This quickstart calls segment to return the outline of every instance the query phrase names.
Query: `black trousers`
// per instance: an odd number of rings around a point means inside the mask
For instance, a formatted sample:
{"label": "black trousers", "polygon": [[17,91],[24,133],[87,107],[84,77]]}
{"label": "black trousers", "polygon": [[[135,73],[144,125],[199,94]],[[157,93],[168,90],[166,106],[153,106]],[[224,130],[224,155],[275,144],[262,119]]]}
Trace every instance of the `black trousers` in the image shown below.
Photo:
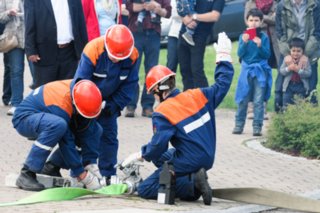
{"label": "black trousers", "polygon": [[32,63],[34,64],[34,77],[35,87],[38,87],[42,85],[53,81],[60,80],[71,79],[73,78],[77,68],[78,64],[78,59],[77,59],[73,43],[71,43],[71,44],[64,48],[59,48],[58,51],[57,59],[55,64],[46,66],[40,65],[36,63]]}

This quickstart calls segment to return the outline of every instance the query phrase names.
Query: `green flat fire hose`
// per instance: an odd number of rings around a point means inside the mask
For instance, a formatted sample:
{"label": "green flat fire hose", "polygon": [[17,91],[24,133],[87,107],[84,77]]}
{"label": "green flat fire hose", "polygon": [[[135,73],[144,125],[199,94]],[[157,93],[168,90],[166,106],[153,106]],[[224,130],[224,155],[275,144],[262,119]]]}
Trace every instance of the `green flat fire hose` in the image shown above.
{"label": "green flat fire hose", "polygon": [[[219,189],[213,189],[213,197],[240,202],[244,202],[246,203],[264,205],[301,211],[310,212],[320,212],[320,201],[307,198],[270,190],[257,188],[223,188]],[[65,201],[89,195],[120,195],[125,193],[127,189],[127,184],[114,184],[95,191],[79,188],[73,188],[69,187],[63,188],[57,188],[47,189],[22,199],[15,202],[6,203],[0,204],[0,207],[8,206],[32,204],[53,201]]]}
{"label": "green flat fire hose", "polygon": [[61,188],[53,188],[44,190],[40,192],[34,194],[30,196],[19,200],[14,202],[0,204],[0,207],[8,206],[21,205],[46,202],[53,201],[63,201],[72,200],[83,196],[92,195],[120,195],[126,192],[127,188],[127,184],[114,184],[109,186],[101,188],[101,189],[93,191],[91,190],[80,188],[65,187]]}
{"label": "green flat fire hose", "polygon": [[320,212],[320,201],[307,198],[290,194],[266,189],[254,188],[223,188],[219,189],[213,189],[213,197],[229,200],[254,204],[264,205],[301,211],[308,212]]}

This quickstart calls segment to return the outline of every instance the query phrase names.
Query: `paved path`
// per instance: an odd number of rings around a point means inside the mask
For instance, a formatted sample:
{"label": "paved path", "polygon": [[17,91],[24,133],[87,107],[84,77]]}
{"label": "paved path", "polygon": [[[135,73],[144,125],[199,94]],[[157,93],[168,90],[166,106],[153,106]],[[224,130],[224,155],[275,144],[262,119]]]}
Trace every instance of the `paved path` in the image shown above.
{"label": "paved path", "polygon": [[[210,183],[214,188],[235,187],[258,187],[271,189],[296,194],[302,194],[312,192],[320,188],[320,161],[316,160],[307,160],[299,158],[287,157],[260,152],[246,146],[243,142],[253,138],[252,134],[251,121],[248,122],[243,135],[235,135],[231,134],[234,122],[234,112],[220,109],[216,111],[217,137],[217,152],[214,166],[209,172]],[[226,212],[239,212],[236,208],[243,207],[247,207],[248,204],[238,203],[215,199],[211,206],[204,206],[201,201],[189,203],[177,200],[174,206],[156,204],[156,201],[149,200],[145,200],[132,196],[120,196],[103,198],[89,197],[83,198],[77,201],[55,202],[25,206],[6,207],[0,209],[1,212],[21,212],[25,213],[32,212],[132,212],[138,212],[142,213],[147,212],[175,211],[198,212],[212,212],[222,210]],[[5,114],[9,107],[4,107],[1,102],[0,110],[0,203],[12,201],[22,198],[33,193],[17,189],[4,186],[4,178],[7,174],[19,171],[24,160],[31,146],[31,142],[20,136],[13,128],[11,122],[11,118]],[[151,119],[140,117],[141,109],[138,109],[138,117],[134,118],[124,118],[123,116],[119,118],[119,139],[120,143],[119,154],[119,159],[122,159],[129,154],[133,152],[138,151],[141,145],[148,142],[152,134]],[[154,167],[149,163],[145,163],[141,171],[144,178],[153,171]],[[25,76],[25,94],[31,91],[26,87],[31,81],[28,68],[26,69]],[[3,72],[2,55],[0,57],[0,73],[2,77]],[[269,123],[267,122],[263,129],[263,134],[266,135],[266,129]],[[2,78],[0,78],[0,85],[2,86]]]}

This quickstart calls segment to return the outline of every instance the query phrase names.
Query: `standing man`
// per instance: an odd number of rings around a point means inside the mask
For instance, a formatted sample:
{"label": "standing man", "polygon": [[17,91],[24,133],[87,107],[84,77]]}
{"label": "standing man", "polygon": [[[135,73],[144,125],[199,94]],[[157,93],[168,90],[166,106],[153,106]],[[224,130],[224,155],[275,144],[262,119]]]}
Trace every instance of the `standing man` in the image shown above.
{"label": "standing man", "polygon": [[[215,110],[222,101],[229,89],[232,81],[234,71],[230,54],[232,46],[230,40],[225,33],[219,33],[218,43],[214,45],[217,53],[216,61],[217,65],[215,72],[215,84],[209,87],[203,88],[191,89],[181,93],[175,86],[175,73],[161,65],[153,67],[149,72],[146,78],[148,93],[152,93],[160,103],[156,109],[152,116],[152,122],[154,134],[150,142],[142,147],[140,151],[132,154],[125,159],[121,165],[125,167],[136,161],[141,160],[152,161],[158,168],[156,171],[138,185],[137,191],[139,196],[148,199],[156,199],[159,187],[159,175],[162,169],[164,161],[167,161],[173,165],[176,178],[175,196],[183,200],[193,201],[198,199],[201,195],[205,205],[210,205],[212,198],[212,191],[208,183],[206,171],[212,168],[215,156],[216,138]],[[174,148],[168,149],[170,143]]]}
{"label": "standing man", "polygon": [[[195,13],[191,16],[192,15],[187,15],[182,18],[183,24],[180,33],[179,37],[180,43],[178,49],[178,55],[184,90],[200,87],[208,87],[208,82],[204,72],[204,66],[203,62],[207,38],[210,33],[212,32],[212,28],[215,22],[217,22],[223,10],[225,2],[224,0],[196,0]],[[195,45],[193,47],[189,44],[182,38],[182,34],[186,33],[186,27],[193,29],[196,28],[193,37]]]}
{"label": "standing man", "polygon": [[25,37],[26,53],[29,60],[33,62],[34,68],[35,88],[51,81],[73,78],[83,49],[87,41],[87,37],[86,26],[83,13],[82,5],[80,0],[25,0],[25,20],[26,26]]}
{"label": "standing man", "polygon": [[[304,55],[299,62],[299,67],[303,69],[306,68],[308,59],[310,61],[312,73],[309,82],[309,90],[311,93],[311,103],[316,104],[318,103],[316,96],[312,91],[316,91],[316,87],[318,82],[318,60],[320,56],[320,2],[317,0],[283,0],[278,4],[276,14],[276,31],[279,42],[279,47],[281,55],[287,66],[295,62],[290,55],[289,41],[295,37],[302,39],[305,44]],[[275,84],[275,111],[278,112],[282,109],[282,91],[283,77],[279,72]],[[282,59],[279,63],[282,64]]]}
{"label": "standing man", "polygon": [[[171,9],[170,0],[151,0],[150,2],[140,3],[133,3],[133,0],[127,0],[126,5],[129,12],[129,28],[133,33],[135,41],[135,45],[139,52],[140,56],[138,60],[138,69],[140,66],[143,53],[144,55],[144,68],[146,76],[152,67],[158,64],[159,55],[160,51],[160,40],[161,28],[160,17],[170,18],[171,14]],[[153,96],[149,94],[147,94],[145,84],[144,86],[141,98],[141,104],[143,109],[142,116],[148,117],[152,116],[154,102],[155,100]],[[135,95],[133,100],[128,104],[125,114],[126,117],[135,117],[135,111],[139,97],[139,86],[137,83],[134,92]],[[141,10],[146,10],[147,12],[142,24],[142,29],[138,29],[138,15]],[[153,20],[151,17],[151,12],[155,13],[158,18]]]}

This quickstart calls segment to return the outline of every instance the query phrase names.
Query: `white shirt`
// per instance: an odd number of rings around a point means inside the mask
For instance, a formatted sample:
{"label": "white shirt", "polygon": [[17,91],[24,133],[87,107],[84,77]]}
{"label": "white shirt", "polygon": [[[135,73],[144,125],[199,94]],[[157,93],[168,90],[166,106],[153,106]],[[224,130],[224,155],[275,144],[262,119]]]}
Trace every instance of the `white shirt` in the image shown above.
{"label": "white shirt", "polygon": [[179,33],[181,28],[182,22],[182,20],[180,16],[178,15],[176,7],[176,0],[171,0],[172,11],[171,18],[172,22],[171,23],[170,29],[168,35],[169,36],[179,38]]}
{"label": "white shirt", "polygon": [[51,0],[51,2],[54,14],[57,27],[57,44],[65,44],[71,42],[74,38],[72,30],[72,24],[71,19],[68,2],[67,0]]}

